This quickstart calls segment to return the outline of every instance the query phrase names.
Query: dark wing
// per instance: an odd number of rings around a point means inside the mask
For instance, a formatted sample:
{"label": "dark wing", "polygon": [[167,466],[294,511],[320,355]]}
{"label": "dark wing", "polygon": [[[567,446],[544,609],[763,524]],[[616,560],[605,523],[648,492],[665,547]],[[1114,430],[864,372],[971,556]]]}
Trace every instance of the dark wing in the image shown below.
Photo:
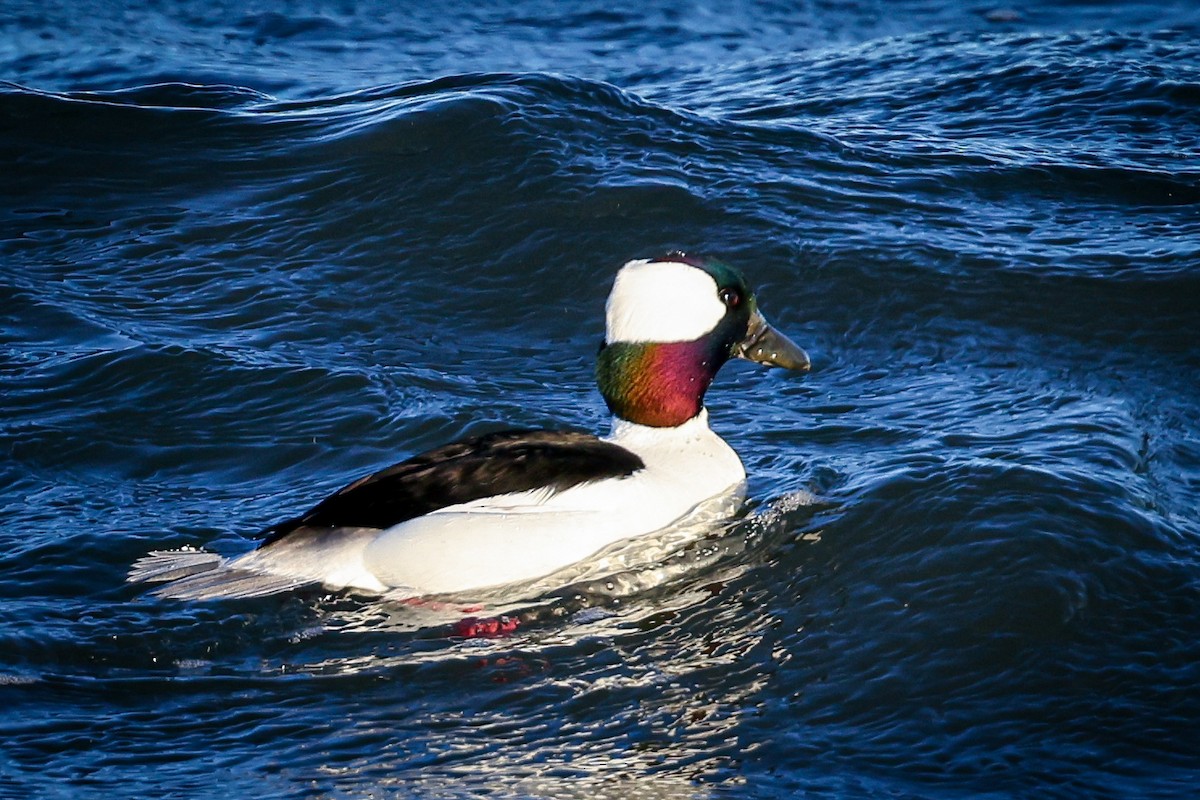
{"label": "dark wing", "polygon": [[299,528],[328,527],[385,528],[442,508],[486,497],[541,488],[562,491],[581,484],[602,479],[627,476],[645,466],[640,458],[625,448],[584,433],[566,431],[507,430],[475,437],[431,450],[349,484],[302,515],[268,528],[263,547]]}

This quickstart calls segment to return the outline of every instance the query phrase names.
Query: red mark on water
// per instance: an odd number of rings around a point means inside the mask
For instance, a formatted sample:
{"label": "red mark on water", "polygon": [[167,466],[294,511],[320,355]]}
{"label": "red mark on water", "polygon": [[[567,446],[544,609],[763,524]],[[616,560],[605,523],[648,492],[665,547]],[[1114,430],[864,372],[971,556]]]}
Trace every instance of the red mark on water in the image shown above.
{"label": "red mark on water", "polygon": [[452,626],[452,635],[463,638],[494,638],[507,635],[514,632],[518,628],[520,623],[516,617],[500,616],[489,618],[468,617],[459,621]]}

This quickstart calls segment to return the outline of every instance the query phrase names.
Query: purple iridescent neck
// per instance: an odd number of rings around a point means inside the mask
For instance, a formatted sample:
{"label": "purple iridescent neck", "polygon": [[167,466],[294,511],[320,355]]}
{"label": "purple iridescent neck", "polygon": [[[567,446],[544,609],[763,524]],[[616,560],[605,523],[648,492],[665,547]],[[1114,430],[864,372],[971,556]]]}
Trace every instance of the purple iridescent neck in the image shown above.
{"label": "purple iridescent neck", "polygon": [[601,392],[612,413],[625,420],[653,427],[673,427],[683,424],[701,412],[705,392],[728,355],[708,337],[691,341],[639,343],[619,342],[605,345],[600,354],[597,365],[597,377]]}

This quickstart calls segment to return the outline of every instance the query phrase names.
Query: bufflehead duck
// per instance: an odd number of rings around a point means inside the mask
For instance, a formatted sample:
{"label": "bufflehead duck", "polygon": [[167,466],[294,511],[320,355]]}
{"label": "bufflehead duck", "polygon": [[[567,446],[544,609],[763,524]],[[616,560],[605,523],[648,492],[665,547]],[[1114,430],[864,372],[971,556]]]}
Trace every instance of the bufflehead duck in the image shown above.
{"label": "bufflehead duck", "polygon": [[154,593],[180,599],[248,598],[319,584],[405,598],[464,593],[540,578],[588,558],[612,543],[665,529],[708,500],[733,493],[739,500],[746,473],[735,451],[709,428],[703,396],[722,365],[733,356],[799,371],[810,369],[806,353],[767,323],[741,273],[718,261],[674,253],[661,258],[630,261],[618,272],[606,305],[606,332],[595,370],[601,393],[614,418],[608,438],[573,431],[509,430],[478,436],[431,450],[351,483],[301,515],[270,527],[258,549],[231,559],[201,550],[154,551],[133,564],[128,581],[165,582]]}

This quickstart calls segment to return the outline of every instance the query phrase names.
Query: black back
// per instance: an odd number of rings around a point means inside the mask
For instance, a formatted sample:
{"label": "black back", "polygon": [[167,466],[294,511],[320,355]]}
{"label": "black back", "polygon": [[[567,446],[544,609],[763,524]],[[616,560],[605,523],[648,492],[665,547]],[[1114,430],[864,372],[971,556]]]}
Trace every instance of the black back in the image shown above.
{"label": "black back", "polygon": [[448,506],[492,496],[541,488],[559,492],[587,482],[626,476],[645,467],[640,457],[620,446],[588,434],[567,431],[509,430],[474,437],[437,448],[357,480],[330,496],[304,514],[266,529],[265,547],[301,527],[354,527],[385,528]]}

